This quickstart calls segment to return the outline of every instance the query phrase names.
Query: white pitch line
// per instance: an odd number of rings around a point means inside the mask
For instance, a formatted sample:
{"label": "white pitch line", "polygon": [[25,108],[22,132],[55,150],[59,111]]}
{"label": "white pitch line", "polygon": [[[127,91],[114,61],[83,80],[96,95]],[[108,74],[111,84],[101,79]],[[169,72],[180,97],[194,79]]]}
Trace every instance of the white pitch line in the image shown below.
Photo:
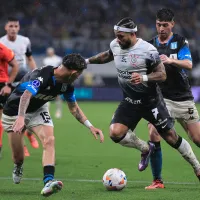
{"label": "white pitch line", "polygon": [[[97,180],[83,179],[65,179],[61,178],[60,180],[58,177],[58,180],[73,182],[89,182],[87,183],[91,182],[98,183],[102,182],[101,180]],[[172,182],[165,181],[164,183],[168,184],[181,185],[199,185],[199,183],[191,182],[176,182],[172,181]],[[24,181],[42,181],[42,178],[23,178]],[[128,180],[128,182],[133,183],[152,183],[149,181],[140,181],[136,180],[134,181],[132,180]],[[12,178],[10,177],[0,177],[0,180],[12,180]]]}

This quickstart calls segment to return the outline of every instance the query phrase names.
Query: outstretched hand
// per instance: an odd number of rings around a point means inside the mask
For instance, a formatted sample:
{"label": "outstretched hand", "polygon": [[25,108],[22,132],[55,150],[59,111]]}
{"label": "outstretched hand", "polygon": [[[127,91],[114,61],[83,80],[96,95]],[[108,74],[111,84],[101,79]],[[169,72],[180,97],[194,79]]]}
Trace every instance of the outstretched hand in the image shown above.
{"label": "outstretched hand", "polygon": [[98,137],[97,135],[99,135],[100,140],[101,144],[104,140],[104,136],[101,130],[92,126],[91,125],[90,130],[91,132],[97,141]]}
{"label": "outstretched hand", "polygon": [[20,116],[19,115],[12,127],[13,131],[13,132],[21,134],[25,124],[24,121],[24,117]]}

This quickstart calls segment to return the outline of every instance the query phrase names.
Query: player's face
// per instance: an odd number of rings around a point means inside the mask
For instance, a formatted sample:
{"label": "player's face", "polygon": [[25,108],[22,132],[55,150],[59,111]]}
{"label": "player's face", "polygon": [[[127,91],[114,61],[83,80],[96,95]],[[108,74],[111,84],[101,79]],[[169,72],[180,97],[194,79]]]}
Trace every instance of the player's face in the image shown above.
{"label": "player's face", "polygon": [[83,70],[78,70],[80,71],[74,70],[73,69],[69,78],[68,76],[68,82],[66,83],[72,83],[82,74]]}
{"label": "player's face", "polygon": [[119,31],[115,31],[115,35],[117,39],[117,43],[118,42],[120,47],[122,48],[120,49],[125,49],[130,48],[132,44],[131,39],[131,34],[129,33],[127,33]]}
{"label": "player's face", "polygon": [[172,31],[173,26],[174,28],[174,23],[173,21],[169,22],[156,20],[156,26],[158,35],[160,38],[167,39],[170,35]]}
{"label": "player's face", "polygon": [[18,34],[20,27],[19,22],[17,21],[10,21],[6,24],[5,29],[6,31],[8,36],[11,37],[16,37],[17,33]]}

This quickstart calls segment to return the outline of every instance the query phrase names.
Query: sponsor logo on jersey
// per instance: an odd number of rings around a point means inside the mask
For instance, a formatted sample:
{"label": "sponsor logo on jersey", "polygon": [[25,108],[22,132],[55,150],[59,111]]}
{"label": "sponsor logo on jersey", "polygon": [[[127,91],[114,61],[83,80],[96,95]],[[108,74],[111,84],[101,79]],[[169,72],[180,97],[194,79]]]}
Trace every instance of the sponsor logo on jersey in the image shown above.
{"label": "sponsor logo on jersey", "polygon": [[137,100],[134,100],[128,97],[126,97],[125,100],[132,104],[142,104],[141,99]]}
{"label": "sponsor logo on jersey", "polygon": [[41,82],[43,82],[43,78],[41,77],[36,78]]}
{"label": "sponsor logo on jersey", "polygon": [[40,85],[40,81],[39,80],[35,80],[32,82],[32,86],[36,88],[38,88]]}
{"label": "sponsor logo on jersey", "polygon": [[177,49],[177,42],[172,42],[170,45],[170,49]]}

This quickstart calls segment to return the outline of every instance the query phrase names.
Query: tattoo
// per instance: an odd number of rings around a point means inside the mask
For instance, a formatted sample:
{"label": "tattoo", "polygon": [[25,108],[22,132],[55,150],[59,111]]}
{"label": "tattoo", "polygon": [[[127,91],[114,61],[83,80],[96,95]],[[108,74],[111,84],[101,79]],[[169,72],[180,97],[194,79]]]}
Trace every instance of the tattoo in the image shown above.
{"label": "tattoo", "polygon": [[20,116],[25,116],[26,111],[28,107],[30,100],[32,96],[32,92],[31,94],[28,90],[25,90],[22,96],[21,96],[19,105],[18,114]]}
{"label": "tattoo", "polygon": [[164,63],[160,63],[157,67],[155,67],[152,73],[148,74],[148,81],[155,82],[159,82],[159,81],[161,82],[166,80],[166,73],[165,68],[163,64]]}
{"label": "tattoo", "polygon": [[72,115],[81,123],[85,123],[83,122],[87,119],[82,111],[79,107],[76,102],[68,102],[68,106]]}
{"label": "tattoo", "polygon": [[110,62],[113,60],[114,60],[114,58],[112,53],[109,49],[108,51],[103,52],[96,55],[90,58],[89,57],[89,62],[92,64],[102,64]]}

